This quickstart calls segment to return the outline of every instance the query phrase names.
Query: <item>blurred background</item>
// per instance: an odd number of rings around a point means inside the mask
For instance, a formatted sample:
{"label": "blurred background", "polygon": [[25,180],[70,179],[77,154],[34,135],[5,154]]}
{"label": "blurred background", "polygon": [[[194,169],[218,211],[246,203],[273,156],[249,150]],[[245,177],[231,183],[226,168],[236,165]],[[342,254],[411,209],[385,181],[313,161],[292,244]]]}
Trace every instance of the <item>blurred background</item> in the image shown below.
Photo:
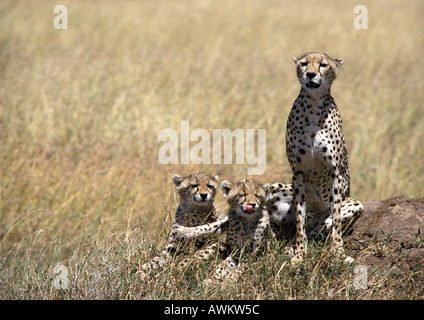
{"label": "blurred background", "polygon": [[[53,27],[55,1],[0,1],[0,8],[0,213],[0,250],[6,250],[39,229],[39,239],[65,238],[63,248],[71,248],[85,237],[104,238],[109,232],[134,224],[140,227],[146,238],[165,237],[178,201],[172,181],[173,173],[185,174],[195,170],[203,170],[222,179],[238,180],[246,177],[249,164],[215,165],[163,165],[158,160],[158,150],[165,143],[157,140],[159,132],[167,127],[180,132],[181,121],[190,120],[190,129],[266,129],[266,173],[252,177],[262,182],[291,182],[291,172],[286,158],[284,141],[287,116],[299,90],[292,57],[311,51],[322,51],[334,58],[346,59],[331,90],[343,119],[345,140],[348,146],[352,177],[352,196],[364,202],[404,194],[410,197],[424,197],[424,89],[422,75],[424,2],[420,0],[398,1],[308,1],[307,5],[295,0],[247,1],[193,1],[70,1],[62,0],[68,11],[68,30],[58,30]],[[354,29],[354,7],[360,4],[368,9],[368,29]]]}

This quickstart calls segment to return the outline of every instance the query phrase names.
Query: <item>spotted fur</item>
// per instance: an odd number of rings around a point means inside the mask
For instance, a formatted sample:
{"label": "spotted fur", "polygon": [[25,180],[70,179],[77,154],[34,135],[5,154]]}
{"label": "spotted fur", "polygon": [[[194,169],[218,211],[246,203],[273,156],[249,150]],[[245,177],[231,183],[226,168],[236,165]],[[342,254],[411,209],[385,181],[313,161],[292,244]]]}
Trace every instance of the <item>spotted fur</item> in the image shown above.
{"label": "spotted fur", "polygon": [[269,184],[262,185],[248,179],[233,184],[225,180],[221,183],[221,187],[223,194],[226,198],[229,205],[228,215],[229,225],[227,240],[229,247],[229,255],[217,268],[214,275],[215,279],[222,280],[231,276],[240,263],[240,259],[243,253],[257,254],[262,244],[267,231],[270,231],[269,226],[269,216],[265,207],[265,202],[268,192]]}
{"label": "spotted fur", "polygon": [[[286,134],[286,151],[293,174],[292,183],[294,198],[296,233],[296,245],[293,259],[294,263],[302,260],[307,247],[307,236],[305,228],[306,211],[310,210],[314,215],[331,217],[332,239],[332,247],[339,254],[343,254],[343,242],[341,232],[341,213],[342,203],[350,196],[350,173],[347,150],[342,131],[342,121],[337,107],[331,93],[331,86],[336,77],[338,69],[343,63],[343,59],[333,59],[322,53],[308,53],[299,58],[293,57],[296,66],[297,74],[301,87],[300,93],[294,103],[288,118]],[[358,215],[362,213],[363,205],[357,201],[353,215]]]}
{"label": "spotted fur", "polygon": [[[159,255],[141,266],[139,273],[143,278],[152,271],[161,268],[168,263],[172,261],[174,257],[188,251],[189,248],[196,251],[195,257],[206,260],[222,248],[218,240],[220,228],[227,222],[227,216],[223,217],[220,211],[214,203],[214,199],[218,186],[218,176],[213,177],[201,172],[195,172],[184,176],[174,174],[173,180],[180,197],[180,202],[168,237],[168,241],[164,248]],[[190,259],[186,258],[180,264],[181,267],[188,263]]]}
{"label": "spotted fur", "polygon": [[[268,212],[270,216],[271,223],[279,237],[290,240],[292,236],[292,232],[295,227],[296,218],[292,184],[275,183],[270,186],[269,195],[268,195],[266,204]],[[310,211],[314,209],[307,206],[307,215],[311,216],[311,219],[307,219],[307,238],[311,239],[321,234],[324,234],[332,230],[333,220],[330,210],[327,210],[326,214],[317,215]],[[348,231],[348,227],[352,225],[359,216],[360,211],[358,210],[362,205],[360,202],[347,196],[342,202],[341,211],[342,229]]]}

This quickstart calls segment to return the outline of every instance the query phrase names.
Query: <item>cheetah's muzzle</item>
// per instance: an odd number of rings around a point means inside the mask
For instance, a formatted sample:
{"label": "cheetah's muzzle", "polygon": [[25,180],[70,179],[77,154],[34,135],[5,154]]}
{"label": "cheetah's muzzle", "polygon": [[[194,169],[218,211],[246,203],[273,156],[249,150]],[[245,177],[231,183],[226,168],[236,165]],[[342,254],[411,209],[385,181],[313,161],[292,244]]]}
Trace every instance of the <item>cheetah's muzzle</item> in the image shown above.
{"label": "cheetah's muzzle", "polygon": [[306,87],[309,89],[317,89],[322,85],[319,83],[317,83],[312,80],[310,80],[307,84],[306,82]]}

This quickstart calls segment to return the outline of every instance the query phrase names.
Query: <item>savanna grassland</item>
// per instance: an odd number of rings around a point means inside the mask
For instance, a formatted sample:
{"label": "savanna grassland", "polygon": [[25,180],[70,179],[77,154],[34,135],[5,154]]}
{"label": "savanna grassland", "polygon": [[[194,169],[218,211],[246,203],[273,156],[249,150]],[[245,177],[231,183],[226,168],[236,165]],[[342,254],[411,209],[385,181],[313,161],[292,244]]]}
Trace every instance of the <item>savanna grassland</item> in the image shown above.
{"label": "savanna grassland", "polygon": [[[352,267],[327,262],[329,254],[325,244],[313,246],[301,272],[293,272],[289,266],[280,268],[288,259],[277,242],[259,259],[247,259],[244,275],[235,286],[206,287],[202,281],[217,262],[201,263],[186,270],[177,270],[173,265],[160,272],[148,283],[141,282],[132,271],[161,249],[165,242],[178,201],[171,178],[174,173],[184,174],[196,170],[203,170],[229,180],[245,179],[250,164],[160,164],[157,152],[164,143],[158,140],[158,133],[167,127],[180,133],[181,120],[190,120],[190,129],[266,129],[266,173],[252,178],[265,182],[290,182],[291,174],[285,153],[284,141],[287,116],[299,89],[292,57],[311,51],[323,51],[335,58],[345,58],[332,91],[343,119],[344,136],[348,147],[352,176],[352,195],[363,202],[403,194],[415,198],[424,196],[424,87],[422,77],[424,46],[424,2],[420,0],[344,1],[276,1],[72,1],[62,0],[68,11],[68,30],[56,30],[53,25],[55,1],[0,1],[0,8],[0,292],[1,299],[298,299],[398,299],[397,283],[370,279],[369,290],[354,289]],[[354,29],[354,6],[364,4],[368,10],[368,30]],[[59,264],[67,267],[69,283],[67,290],[56,290],[54,268]]]}

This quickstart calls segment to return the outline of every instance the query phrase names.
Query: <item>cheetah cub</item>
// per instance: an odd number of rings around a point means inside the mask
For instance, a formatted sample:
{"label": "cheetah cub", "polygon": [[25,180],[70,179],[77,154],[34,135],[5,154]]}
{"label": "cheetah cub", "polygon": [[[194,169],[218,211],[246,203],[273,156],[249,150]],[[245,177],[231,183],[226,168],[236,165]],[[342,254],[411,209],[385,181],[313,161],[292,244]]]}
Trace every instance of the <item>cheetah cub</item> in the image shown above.
{"label": "cheetah cub", "polygon": [[266,233],[269,229],[269,216],[265,207],[265,202],[268,192],[269,184],[262,185],[248,179],[233,184],[225,180],[221,184],[222,191],[230,207],[228,211],[228,218],[229,224],[227,232],[227,242],[229,250],[229,255],[217,268],[214,273],[214,279],[219,280],[230,279],[237,275],[237,269],[239,265],[240,259],[244,252],[257,254],[260,248]]}
{"label": "cheetah cub", "polygon": [[[180,202],[168,237],[168,241],[165,247],[158,256],[154,257],[151,261],[142,265],[138,274],[144,279],[150,272],[160,268],[172,261],[174,257],[188,251],[189,247],[196,250],[195,257],[200,259],[205,260],[212,256],[217,251],[222,249],[218,241],[215,241],[222,226],[227,222],[228,218],[221,216],[221,211],[214,205],[214,199],[218,186],[218,176],[212,177],[202,172],[195,172],[184,176],[176,174],[173,177],[173,181],[180,196]],[[190,260],[187,258],[182,261],[179,266],[183,266]]]}
{"label": "cheetah cub", "polygon": [[[344,255],[343,242],[341,233],[342,207],[350,205],[351,215],[360,215],[363,211],[363,206],[360,202],[350,199],[350,173],[347,150],[342,131],[342,121],[337,107],[331,93],[331,86],[336,77],[338,69],[343,63],[344,59],[334,59],[323,53],[308,53],[299,58],[293,57],[296,67],[298,79],[301,85],[300,93],[294,103],[288,118],[286,134],[286,151],[293,175],[292,180],[292,186],[294,193],[294,198],[296,233],[296,247],[292,261],[296,263],[302,260],[307,247],[307,235],[305,231],[305,219],[307,210],[325,221],[325,217],[331,217],[332,239],[332,248],[339,255]],[[354,260],[348,257],[349,261]]]}

